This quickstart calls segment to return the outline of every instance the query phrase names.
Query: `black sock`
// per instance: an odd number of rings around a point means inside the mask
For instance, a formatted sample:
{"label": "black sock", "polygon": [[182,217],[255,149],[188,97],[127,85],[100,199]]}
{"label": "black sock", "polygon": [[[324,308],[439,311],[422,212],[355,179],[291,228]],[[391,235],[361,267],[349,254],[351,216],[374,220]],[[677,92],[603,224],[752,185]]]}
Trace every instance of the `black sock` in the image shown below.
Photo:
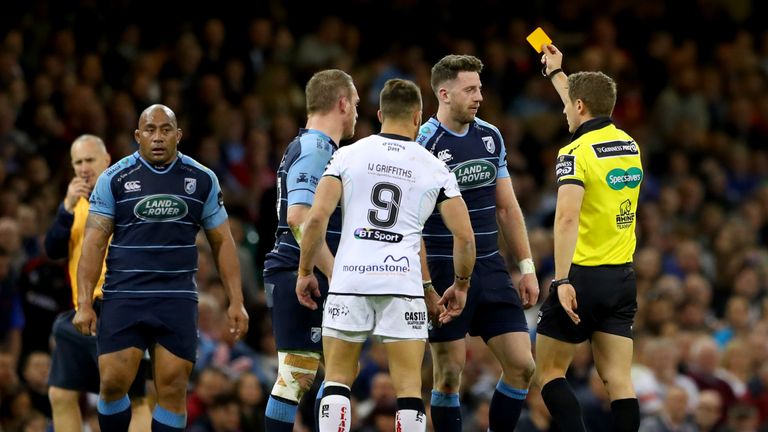
{"label": "black sock", "polygon": [[489,425],[491,431],[499,431],[513,429],[518,422],[521,412],[523,403],[528,393],[528,389],[516,389],[499,380],[495,391],[491,400],[489,412]]}
{"label": "black sock", "polygon": [[130,401],[127,395],[122,398],[114,401],[108,402],[99,397],[97,405],[98,418],[100,429],[104,431],[127,432],[132,416]]}
{"label": "black sock", "polygon": [[618,432],[638,432],[640,421],[639,406],[637,398],[628,398],[626,399],[619,399],[611,402],[611,416],[612,430]]}
{"label": "black sock", "polygon": [[558,378],[549,382],[542,388],[541,393],[543,399],[552,417],[553,422],[557,425],[560,430],[572,432],[586,432],[586,428],[582,416],[580,403],[565,378]]}
{"label": "black sock", "polygon": [[432,390],[431,401],[431,413],[433,424],[435,431],[444,432],[462,432],[462,420],[459,396],[457,393],[443,393],[436,390]]}

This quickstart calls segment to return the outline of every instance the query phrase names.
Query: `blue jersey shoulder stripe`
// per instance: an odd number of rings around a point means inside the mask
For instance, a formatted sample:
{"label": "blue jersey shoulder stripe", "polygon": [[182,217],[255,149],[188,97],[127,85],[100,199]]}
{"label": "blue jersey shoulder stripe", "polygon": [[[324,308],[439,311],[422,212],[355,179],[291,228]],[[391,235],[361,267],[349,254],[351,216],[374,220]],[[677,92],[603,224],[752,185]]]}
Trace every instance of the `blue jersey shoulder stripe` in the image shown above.
{"label": "blue jersey shoulder stripe", "polygon": [[418,135],[416,141],[421,145],[425,147],[430,138],[435,134],[440,126],[440,122],[434,117],[432,117],[420,127]]}

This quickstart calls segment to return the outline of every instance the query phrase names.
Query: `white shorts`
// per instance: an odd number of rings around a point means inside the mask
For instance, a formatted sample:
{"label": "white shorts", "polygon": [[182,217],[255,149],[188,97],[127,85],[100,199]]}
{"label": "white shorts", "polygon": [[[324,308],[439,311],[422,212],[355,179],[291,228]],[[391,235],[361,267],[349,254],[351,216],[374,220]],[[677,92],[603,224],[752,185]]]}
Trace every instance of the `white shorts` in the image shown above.
{"label": "white shorts", "polygon": [[323,336],[328,336],[352,342],[364,342],[370,334],[380,337],[383,343],[406,340],[426,340],[428,336],[428,328],[427,309],[423,298],[416,298],[385,296],[362,296],[329,294],[324,306],[323,319]]}

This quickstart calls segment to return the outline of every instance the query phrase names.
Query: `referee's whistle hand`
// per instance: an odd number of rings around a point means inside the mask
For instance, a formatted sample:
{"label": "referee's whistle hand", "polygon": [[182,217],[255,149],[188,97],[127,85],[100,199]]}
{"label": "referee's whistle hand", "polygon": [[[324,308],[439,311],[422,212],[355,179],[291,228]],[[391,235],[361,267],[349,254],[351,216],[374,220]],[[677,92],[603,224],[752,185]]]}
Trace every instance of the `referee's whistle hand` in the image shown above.
{"label": "referee's whistle hand", "polygon": [[296,293],[299,303],[312,310],[315,310],[319,307],[312,297],[320,297],[321,295],[318,282],[314,274],[310,274],[308,276],[297,276]]}
{"label": "referee's whistle hand", "polygon": [[557,289],[559,301],[563,308],[574,323],[578,325],[580,323],[580,319],[578,315],[575,311],[578,308],[574,286],[566,283],[558,286]]}
{"label": "referee's whistle hand", "polygon": [[87,336],[96,336],[96,329],[97,317],[95,312],[90,305],[80,306],[73,319],[72,322],[79,332]]}

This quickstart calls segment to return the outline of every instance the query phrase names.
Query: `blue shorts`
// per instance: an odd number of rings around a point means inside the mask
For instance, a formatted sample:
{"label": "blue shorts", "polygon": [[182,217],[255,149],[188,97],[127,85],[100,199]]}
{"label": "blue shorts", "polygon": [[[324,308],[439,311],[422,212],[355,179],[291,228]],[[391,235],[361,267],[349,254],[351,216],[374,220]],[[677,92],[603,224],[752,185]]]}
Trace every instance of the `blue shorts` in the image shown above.
{"label": "blue shorts", "polygon": [[269,306],[272,319],[272,327],[276,345],[277,351],[307,351],[322,352],[322,328],[323,306],[328,294],[328,283],[325,277],[316,273],[321,293],[321,299],[314,299],[320,307],[314,311],[302,305],[298,301],[296,293],[296,283],[297,275],[296,271],[272,271],[264,274],[264,281],[267,294],[267,305]]}
{"label": "blue shorts", "polygon": [[198,316],[197,301],[189,298],[154,298],[122,298],[103,301],[101,317],[98,322],[97,337],[99,355],[120,351],[127,348],[134,347],[143,351],[153,347],[156,342],[176,356],[194,363],[196,359],[198,338],[197,322]]}
{"label": "blue shorts", "polygon": [[[100,383],[97,356],[97,337],[83,335],[71,324],[75,313],[74,309],[60,313],[53,324],[52,333],[55,343],[55,348],[52,355],[52,363],[48,382],[50,386],[81,392],[98,393]],[[143,359],[136,377],[128,393],[132,397],[142,397],[146,395],[146,381],[149,377],[150,368],[148,360]]]}
{"label": "blue shorts", "polygon": [[[430,329],[429,342],[446,342],[461,339],[468,333],[472,336],[480,336],[486,341],[501,334],[516,332],[528,332],[527,324],[519,294],[514,287],[503,258],[498,254],[477,260],[473,272],[466,305],[461,315],[447,324]],[[454,283],[454,269],[452,260],[433,260],[428,263],[431,279],[437,292],[441,295]]]}

